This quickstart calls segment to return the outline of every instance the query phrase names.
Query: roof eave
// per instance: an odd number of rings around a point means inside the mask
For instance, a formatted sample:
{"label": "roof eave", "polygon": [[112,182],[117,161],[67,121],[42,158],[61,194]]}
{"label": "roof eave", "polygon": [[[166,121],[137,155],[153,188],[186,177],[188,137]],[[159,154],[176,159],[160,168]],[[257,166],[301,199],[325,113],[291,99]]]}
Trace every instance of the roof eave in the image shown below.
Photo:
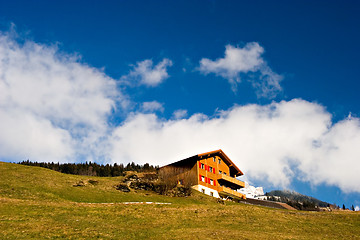
{"label": "roof eave", "polygon": [[218,154],[222,156],[229,164],[229,166],[234,168],[237,172],[235,175],[235,176],[239,176],[243,175],[243,173],[231,160],[221,149],[216,150],[200,154],[198,154],[199,159],[200,158],[206,156],[215,155],[213,154]]}

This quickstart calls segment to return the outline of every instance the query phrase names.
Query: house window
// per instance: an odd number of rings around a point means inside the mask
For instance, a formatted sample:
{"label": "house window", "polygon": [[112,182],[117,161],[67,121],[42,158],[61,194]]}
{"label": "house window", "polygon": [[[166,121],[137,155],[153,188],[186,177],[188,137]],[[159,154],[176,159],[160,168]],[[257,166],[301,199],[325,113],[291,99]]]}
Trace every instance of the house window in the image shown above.
{"label": "house window", "polygon": [[223,172],[224,175],[227,175],[226,172]]}
{"label": "house window", "polygon": [[219,174],[222,174],[222,172],[223,171],[219,170]]}
{"label": "house window", "polygon": [[213,185],[214,185],[214,183],[213,179],[210,179],[210,184]]}
{"label": "house window", "polygon": [[221,159],[218,159],[219,164],[221,164]]}
{"label": "house window", "polygon": [[212,191],[211,193],[210,191],[210,195],[213,196],[214,196]]}
{"label": "house window", "polygon": [[201,169],[204,169],[204,165],[205,164],[201,163]]}
{"label": "house window", "polygon": [[183,185],[183,179],[179,179],[181,180],[178,180],[178,184],[181,185]]}
{"label": "house window", "polygon": [[201,192],[205,194],[205,189],[201,189]]}
{"label": "house window", "polygon": [[216,162],[216,157],[213,157],[213,162]]}
{"label": "house window", "polygon": [[213,168],[211,167],[209,167],[209,172],[213,172]]}
{"label": "house window", "polygon": [[201,181],[204,182],[205,182],[205,177],[203,176],[201,176]]}

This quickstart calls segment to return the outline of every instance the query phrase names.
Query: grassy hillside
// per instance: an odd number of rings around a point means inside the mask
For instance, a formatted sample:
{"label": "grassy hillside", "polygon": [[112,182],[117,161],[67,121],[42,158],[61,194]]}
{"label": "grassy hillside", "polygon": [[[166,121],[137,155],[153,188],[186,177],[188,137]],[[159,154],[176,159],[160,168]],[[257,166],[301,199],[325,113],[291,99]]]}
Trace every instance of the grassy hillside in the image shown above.
{"label": "grassy hillside", "polygon": [[[167,197],[144,191],[125,193],[118,191],[113,187],[121,181],[121,177],[111,178],[104,178],[67,175],[45,169],[0,162],[0,239],[145,239],[277,239],[360,239],[360,214],[356,212],[308,212],[281,210],[228,202],[224,204],[217,203],[216,199],[194,192],[193,196],[185,198]],[[121,203],[134,201],[172,203],[169,205],[126,205]],[[84,187],[73,187],[81,181],[85,183]]]}

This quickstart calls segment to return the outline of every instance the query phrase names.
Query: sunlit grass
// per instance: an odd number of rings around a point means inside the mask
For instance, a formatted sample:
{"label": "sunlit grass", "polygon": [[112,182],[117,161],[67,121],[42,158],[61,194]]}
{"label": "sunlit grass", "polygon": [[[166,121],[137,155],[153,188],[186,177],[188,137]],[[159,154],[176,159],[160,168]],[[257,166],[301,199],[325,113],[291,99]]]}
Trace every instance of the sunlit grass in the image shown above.
{"label": "sunlit grass", "polygon": [[[220,205],[215,199],[196,192],[191,197],[183,198],[175,198],[158,195],[154,193],[143,191],[124,193],[117,190],[113,187],[121,181],[121,177],[113,178],[102,178],[67,175],[40,168],[23,166],[6,163],[0,163],[0,239],[154,239],[360,239],[360,214],[353,212],[308,212],[281,210],[228,202]],[[166,202],[172,205],[124,205],[123,202]],[[85,187],[73,187],[79,180],[85,183]],[[89,179],[99,182],[95,185],[88,183]]]}

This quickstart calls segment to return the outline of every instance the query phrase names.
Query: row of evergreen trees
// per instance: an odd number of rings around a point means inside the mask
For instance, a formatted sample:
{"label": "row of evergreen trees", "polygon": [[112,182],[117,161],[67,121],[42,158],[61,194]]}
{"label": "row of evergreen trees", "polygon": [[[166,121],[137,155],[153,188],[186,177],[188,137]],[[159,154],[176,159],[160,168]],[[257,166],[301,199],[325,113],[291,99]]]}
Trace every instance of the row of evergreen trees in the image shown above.
{"label": "row of evergreen trees", "polygon": [[116,164],[116,163],[112,165],[108,164],[104,165],[90,162],[80,163],[58,163],[50,162],[52,163],[36,162],[32,162],[27,160],[25,161],[19,162],[19,164],[31,166],[36,166],[46,168],[57,171],[62,173],[78,175],[96,176],[105,177],[109,177],[122,176],[125,171],[135,171],[140,172],[151,171],[155,171],[160,166],[154,166],[147,163],[143,165],[138,165],[133,162],[129,163],[125,166],[122,164]]}
{"label": "row of evergreen trees", "polygon": [[[352,205],[350,209],[350,210],[355,211],[354,205]],[[348,209],[345,207],[345,204],[343,204],[342,209],[344,210]],[[340,208],[339,205],[338,208]]]}

